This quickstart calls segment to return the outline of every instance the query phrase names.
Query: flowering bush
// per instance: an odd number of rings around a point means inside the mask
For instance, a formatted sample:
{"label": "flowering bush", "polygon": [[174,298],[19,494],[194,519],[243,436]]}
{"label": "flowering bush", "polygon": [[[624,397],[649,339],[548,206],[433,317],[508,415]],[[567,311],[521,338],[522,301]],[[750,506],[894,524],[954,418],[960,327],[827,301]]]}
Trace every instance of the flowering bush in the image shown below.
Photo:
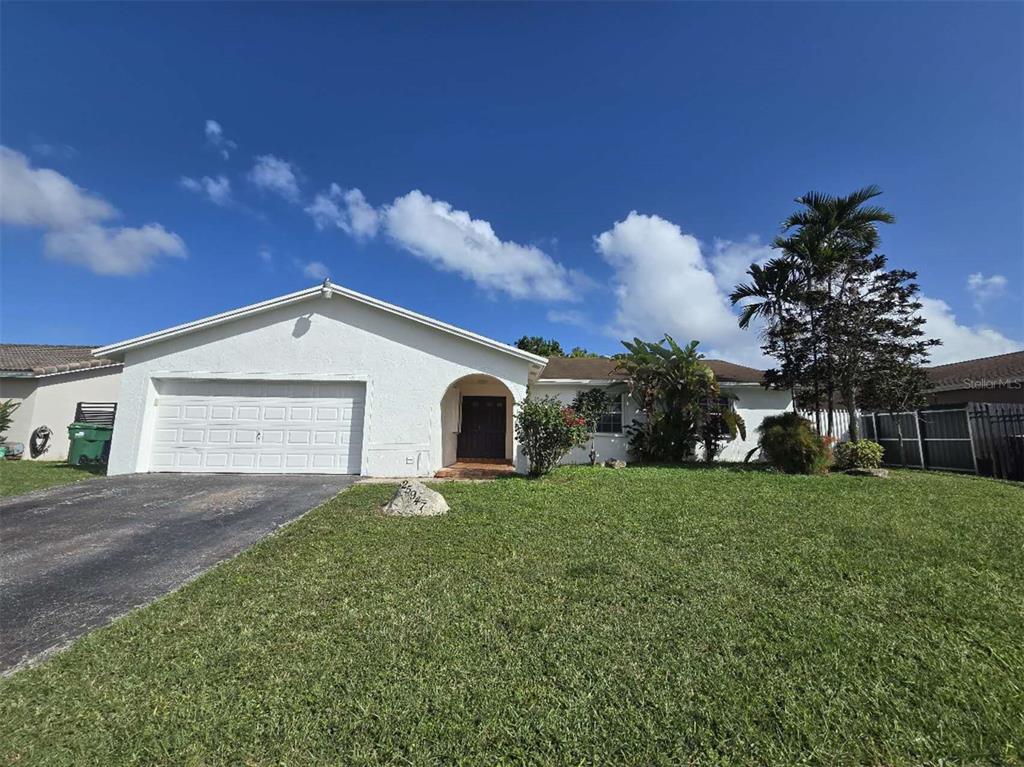
{"label": "flowering bush", "polygon": [[515,433],[521,448],[530,461],[530,474],[537,475],[547,473],[571,448],[585,444],[589,435],[585,418],[553,397],[536,398],[528,396],[520,405],[515,420]]}

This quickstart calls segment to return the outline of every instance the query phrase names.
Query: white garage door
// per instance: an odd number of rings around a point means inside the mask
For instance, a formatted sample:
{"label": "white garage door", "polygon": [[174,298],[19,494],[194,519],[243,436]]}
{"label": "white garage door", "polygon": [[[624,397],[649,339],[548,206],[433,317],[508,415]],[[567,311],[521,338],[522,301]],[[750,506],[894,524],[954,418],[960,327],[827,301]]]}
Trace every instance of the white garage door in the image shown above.
{"label": "white garage door", "polygon": [[360,471],[365,393],[364,384],[342,382],[224,381],[166,380],[157,383],[156,419],[152,430],[150,471],[261,473],[311,473],[356,474]]}

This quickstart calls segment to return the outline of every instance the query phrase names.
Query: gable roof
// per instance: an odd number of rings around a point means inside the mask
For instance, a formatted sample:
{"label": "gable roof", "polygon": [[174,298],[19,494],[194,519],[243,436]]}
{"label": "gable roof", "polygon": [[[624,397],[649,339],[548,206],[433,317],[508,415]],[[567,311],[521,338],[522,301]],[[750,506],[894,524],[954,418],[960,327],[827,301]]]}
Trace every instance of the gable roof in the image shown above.
{"label": "gable roof", "polygon": [[119,356],[128,350],[137,348],[239,319],[319,296],[327,297],[340,296],[426,326],[513,356],[528,362],[540,369],[548,360],[545,358],[472,332],[357,292],[325,280],[323,284],[232,310],[96,349],[93,354],[99,356]]}
{"label": "gable roof", "polygon": [[9,344],[0,344],[0,372],[19,377],[36,377],[121,364],[112,359],[94,357],[92,353],[93,346],[74,345]]}
{"label": "gable roof", "polygon": [[1006,385],[1012,383],[1024,381],[1024,351],[1010,353],[946,364],[925,368],[933,390],[953,390]]}
{"label": "gable roof", "polygon": [[[626,376],[617,369],[619,360],[604,357],[590,358],[576,358],[552,357],[548,362],[538,379],[540,381],[581,381],[623,380]],[[719,381],[726,383],[763,383],[764,371],[721,360],[706,359],[702,361],[710,367]]]}

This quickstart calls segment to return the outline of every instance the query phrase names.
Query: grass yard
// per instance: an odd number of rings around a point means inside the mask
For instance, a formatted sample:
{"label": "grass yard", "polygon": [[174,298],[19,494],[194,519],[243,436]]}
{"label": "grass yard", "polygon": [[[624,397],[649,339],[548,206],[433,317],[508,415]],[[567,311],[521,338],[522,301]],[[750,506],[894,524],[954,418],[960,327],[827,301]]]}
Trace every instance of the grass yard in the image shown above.
{"label": "grass yard", "polygon": [[729,469],[562,469],[546,479],[441,486],[454,511],[442,519],[389,519],[374,513],[393,488],[358,485],[251,550],[159,602],[77,642],[69,651],[0,683],[0,761],[12,764],[306,765],[311,764],[862,764],[885,765],[1021,763],[1024,745],[1024,486],[950,475],[897,472],[888,480],[791,476]]}
{"label": "grass yard", "polygon": [[17,461],[0,460],[0,498],[22,494],[49,487],[75,482],[105,473],[105,466],[72,466],[62,462],[32,461],[25,460]]}

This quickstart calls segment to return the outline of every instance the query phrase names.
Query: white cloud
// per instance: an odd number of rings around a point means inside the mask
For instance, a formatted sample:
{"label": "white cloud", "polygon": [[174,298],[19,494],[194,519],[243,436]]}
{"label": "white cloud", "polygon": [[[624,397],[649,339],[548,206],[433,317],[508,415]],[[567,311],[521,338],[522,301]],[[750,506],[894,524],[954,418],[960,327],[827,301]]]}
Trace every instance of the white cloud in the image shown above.
{"label": "white cloud", "polygon": [[758,365],[765,362],[759,349],[760,341],[755,330],[741,330],[724,291],[701,251],[700,242],[692,235],[683,233],[679,226],[656,215],[644,215],[634,212],[594,239],[597,250],[614,270],[613,281],[617,304],[615,318],[608,332],[620,339],[638,336],[647,340],[657,340],[667,333],[683,344],[691,340],[699,340],[701,352],[711,357],[721,357],[735,362]]}
{"label": "white cloud", "polygon": [[1007,277],[997,274],[986,278],[981,272],[970,274],[967,281],[967,289],[972,298],[974,308],[979,312],[983,312],[989,302],[1005,294],[1008,283]]}
{"label": "white cloud", "polygon": [[456,273],[489,290],[502,291],[515,298],[554,300],[578,300],[580,291],[589,284],[582,274],[567,269],[538,248],[499,239],[488,221],[472,218],[468,212],[455,210],[446,202],[433,199],[415,189],[381,210],[384,230],[393,241],[414,255],[442,270]]}
{"label": "white cloud", "polygon": [[77,156],[78,152],[74,147],[67,144],[56,144],[38,140],[32,144],[31,149],[33,153],[42,157],[68,159]]}
{"label": "white cloud", "polygon": [[258,253],[259,258],[263,263],[268,265],[272,263],[273,259],[272,251],[268,248],[261,248]]}
{"label": "white cloud", "polygon": [[549,322],[572,325],[585,328],[590,326],[591,322],[585,314],[576,310],[568,310],[550,309],[546,314],[546,318]]}
{"label": "white cloud", "polygon": [[299,188],[295,165],[273,155],[263,155],[255,158],[255,163],[248,176],[251,182],[261,189],[274,192],[291,202],[299,202]]}
{"label": "white cloud", "polygon": [[939,338],[943,344],[930,350],[931,364],[940,364],[1001,354],[1024,349],[1024,341],[1010,339],[994,329],[982,326],[968,326],[959,324],[949,305],[942,300],[921,296],[922,307],[920,314],[927,321],[923,327],[926,337]]}
{"label": "white cloud", "polygon": [[230,152],[237,148],[237,144],[225,136],[222,126],[216,120],[208,119],[205,124],[205,134],[208,144],[219,152],[225,160],[230,157]]}
{"label": "white cloud", "polygon": [[44,251],[48,257],[84,266],[99,274],[124,275],[147,271],[161,256],[186,257],[186,249],[182,238],[154,222],[137,228],[104,226],[100,223],[119,215],[118,210],[101,198],[84,191],[56,170],[32,168],[25,156],[0,145],[0,221],[7,224],[36,227],[46,230],[44,237]]}
{"label": "white cloud", "polygon": [[181,186],[205,197],[211,202],[220,206],[226,206],[232,203],[232,192],[229,179],[225,175],[220,175],[215,179],[208,176],[197,179],[183,176],[180,180]]}
{"label": "white cloud", "polygon": [[305,209],[312,217],[317,228],[322,230],[332,226],[339,228],[357,239],[366,239],[374,237],[377,233],[380,225],[380,213],[367,202],[362,192],[357,188],[343,190],[337,183],[332,183],[328,190],[316,195],[312,204]]}
{"label": "white cloud", "polygon": [[751,235],[739,242],[715,238],[709,264],[715,276],[717,283],[727,296],[737,285],[747,281],[747,271],[752,263],[763,264],[774,255],[773,246],[761,242],[757,235]]}
{"label": "white cloud", "polygon": [[79,228],[48,232],[44,237],[44,249],[48,257],[85,266],[98,274],[107,275],[126,275],[148,271],[160,256],[183,258],[187,255],[184,243],[178,235],[168,231],[158,224],[151,223],[138,228],[114,228],[91,224]]}
{"label": "white cloud", "polygon": [[87,192],[56,171],[49,169],[31,167],[26,157],[19,152],[0,146],[0,221],[10,224],[45,228],[69,228],[90,222],[109,219],[118,215],[118,211],[105,200]]}
{"label": "white cloud", "polygon": [[302,271],[304,275],[310,278],[318,280],[323,280],[329,278],[329,270],[327,266],[321,262],[317,261],[312,261],[302,265]]}

